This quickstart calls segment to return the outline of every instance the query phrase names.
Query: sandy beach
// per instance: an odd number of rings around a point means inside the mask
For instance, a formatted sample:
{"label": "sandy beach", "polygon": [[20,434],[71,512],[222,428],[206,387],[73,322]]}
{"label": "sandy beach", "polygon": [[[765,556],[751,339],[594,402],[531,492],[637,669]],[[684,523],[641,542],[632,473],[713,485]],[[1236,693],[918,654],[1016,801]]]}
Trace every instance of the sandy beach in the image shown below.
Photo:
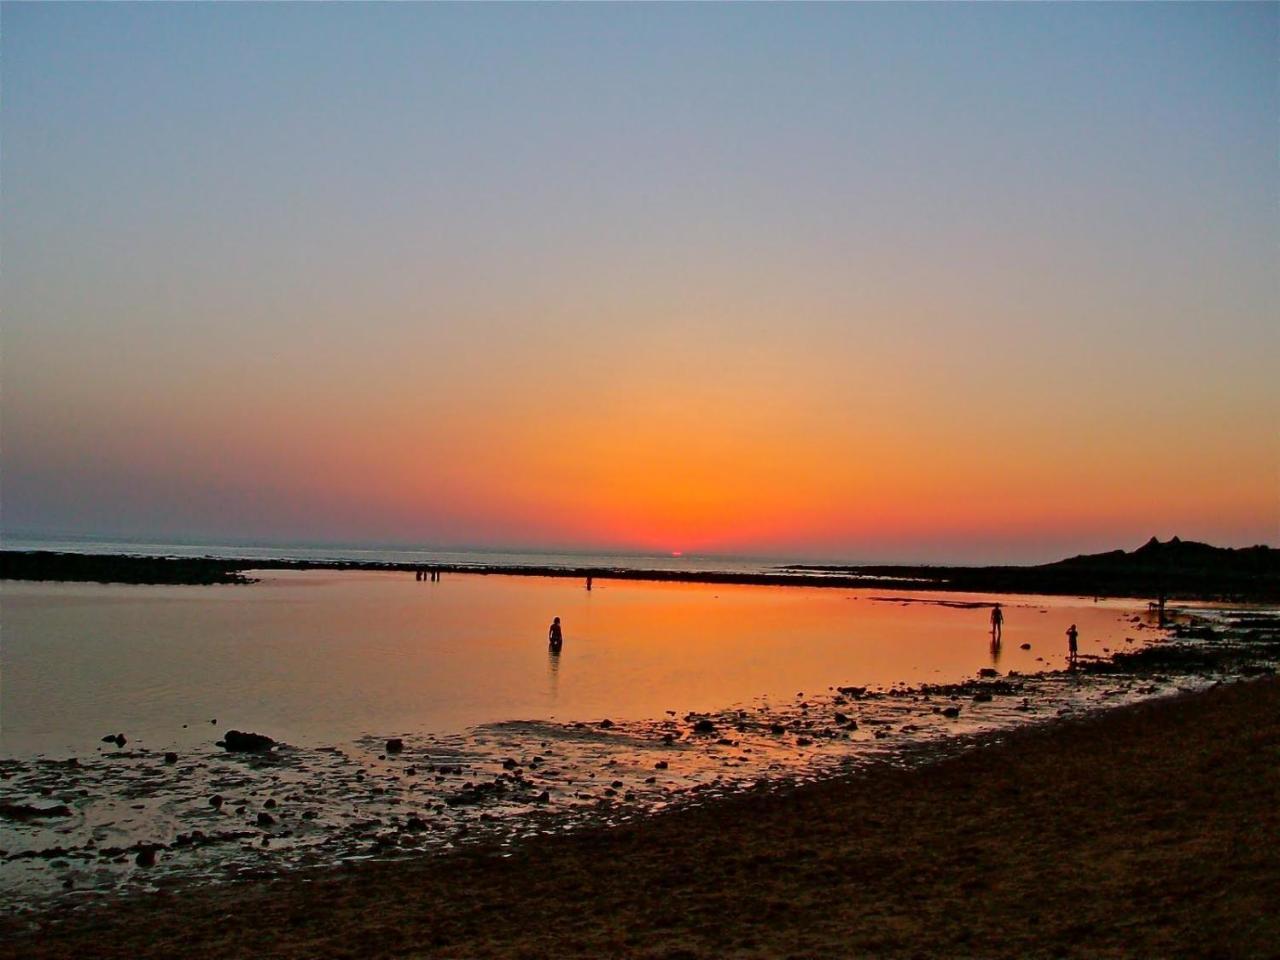
{"label": "sandy beach", "polygon": [[855,777],[736,797],[606,830],[528,840],[507,857],[481,848],[451,856],[353,866],[220,887],[182,887],[25,924],[9,920],[0,957],[456,957],[1151,956],[1272,956],[1280,927],[1273,906],[1280,901],[1280,681],[1267,677],[1005,734],[954,757],[911,771],[883,765]]}

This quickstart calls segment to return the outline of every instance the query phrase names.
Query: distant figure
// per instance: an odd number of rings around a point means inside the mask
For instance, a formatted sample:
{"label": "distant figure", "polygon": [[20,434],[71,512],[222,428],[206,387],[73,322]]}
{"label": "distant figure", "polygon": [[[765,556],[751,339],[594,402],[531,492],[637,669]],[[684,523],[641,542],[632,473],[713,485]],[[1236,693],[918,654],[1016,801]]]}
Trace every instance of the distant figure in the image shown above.
{"label": "distant figure", "polygon": [[415,569],[415,581],[422,581],[422,573],[421,569]]}
{"label": "distant figure", "polygon": [[993,644],[999,644],[1002,637],[1002,628],[1004,617],[1001,606],[998,602],[993,607],[990,617]]}
{"label": "distant figure", "polygon": [[1066,632],[1067,640],[1068,638],[1069,660],[1073,665],[1077,662],[1078,656],[1078,632],[1075,624],[1073,623]]}
{"label": "distant figure", "polygon": [[591,592],[592,588],[593,578],[590,574],[586,578],[586,590]]}
{"label": "distant figure", "polygon": [[554,652],[559,652],[563,643],[563,635],[559,617],[557,615],[550,626],[548,635],[550,651]]}

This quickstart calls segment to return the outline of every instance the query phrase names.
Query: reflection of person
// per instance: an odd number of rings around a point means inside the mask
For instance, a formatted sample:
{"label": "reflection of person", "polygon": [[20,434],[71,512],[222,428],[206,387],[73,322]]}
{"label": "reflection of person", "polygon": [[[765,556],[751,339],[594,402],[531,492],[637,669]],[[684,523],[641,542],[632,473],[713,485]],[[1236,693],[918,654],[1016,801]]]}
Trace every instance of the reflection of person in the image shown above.
{"label": "reflection of person", "polygon": [[550,626],[548,635],[549,645],[552,650],[557,651],[561,648],[563,641],[563,635],[559,617],[557,615]]}
{"label": "reflection of person", "polygon": [[992,634],[994,643],[999,643],[1001,636],[1004,617],[1001,606],[998,603],[993,606],[990,617]]}
{"label": "reflection of person", "polygon": [[1068,638],[1069,659],[1072,663],[1076,662],[1078,655],[1078,632],[1075,624],[1073,623],[1066,632],[1067,640]]}

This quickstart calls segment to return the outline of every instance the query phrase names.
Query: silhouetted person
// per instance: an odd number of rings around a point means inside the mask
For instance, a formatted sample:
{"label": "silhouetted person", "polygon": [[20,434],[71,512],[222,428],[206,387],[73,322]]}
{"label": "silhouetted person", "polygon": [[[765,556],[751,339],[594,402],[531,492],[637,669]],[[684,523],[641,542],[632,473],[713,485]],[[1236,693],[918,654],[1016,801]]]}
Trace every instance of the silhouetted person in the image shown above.
{"label": "silhouetted person", "polygon": [[1004,615],[1001,607],[998,603],[993,606],[990,617],[993,644],[998,645],[1002,636],[1002,627],[1004,620]]}
{"label": "silhouetted person", "polygon": [[592,588],[593,577],[589,575],[586,578],[586,590],[591,592]]}
{"label": "silhouetted person", "polygon": [[1068,641],[1069,659],[1070,663],[1075,664],[1078,658],[1078,632],[1075,624],[1073,623],[1066,632]]}
{"label": "silhouetted person", "polygon": [[549,628],[548,637],[550,650],[554,652],[559,652],[563,643],[563,635],[559,617],[556,616]]}
{"label": "silhouetted person", "polygon": [[422,579],[422,571],[419,569],[415,569],[415,580],[420,582]]}

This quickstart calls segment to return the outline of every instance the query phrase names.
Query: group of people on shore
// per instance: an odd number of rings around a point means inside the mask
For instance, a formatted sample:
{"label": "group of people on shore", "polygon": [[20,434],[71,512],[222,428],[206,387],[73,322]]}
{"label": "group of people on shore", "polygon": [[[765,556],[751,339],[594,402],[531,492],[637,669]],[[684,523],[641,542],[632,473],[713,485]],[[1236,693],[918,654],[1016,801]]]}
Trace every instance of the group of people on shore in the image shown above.
{"label": "group of people on shore", "polygon": [[[997,651],[1001,645],[1004,614],[1000,603],[995,603],[992,608],[990,616],[991,634],[991,643],[993,651]],[[1078,630],[1076,624],[1072,623],[1066,632],[1068,644],[1068,662],[1074,666],[1078,661]]]}

